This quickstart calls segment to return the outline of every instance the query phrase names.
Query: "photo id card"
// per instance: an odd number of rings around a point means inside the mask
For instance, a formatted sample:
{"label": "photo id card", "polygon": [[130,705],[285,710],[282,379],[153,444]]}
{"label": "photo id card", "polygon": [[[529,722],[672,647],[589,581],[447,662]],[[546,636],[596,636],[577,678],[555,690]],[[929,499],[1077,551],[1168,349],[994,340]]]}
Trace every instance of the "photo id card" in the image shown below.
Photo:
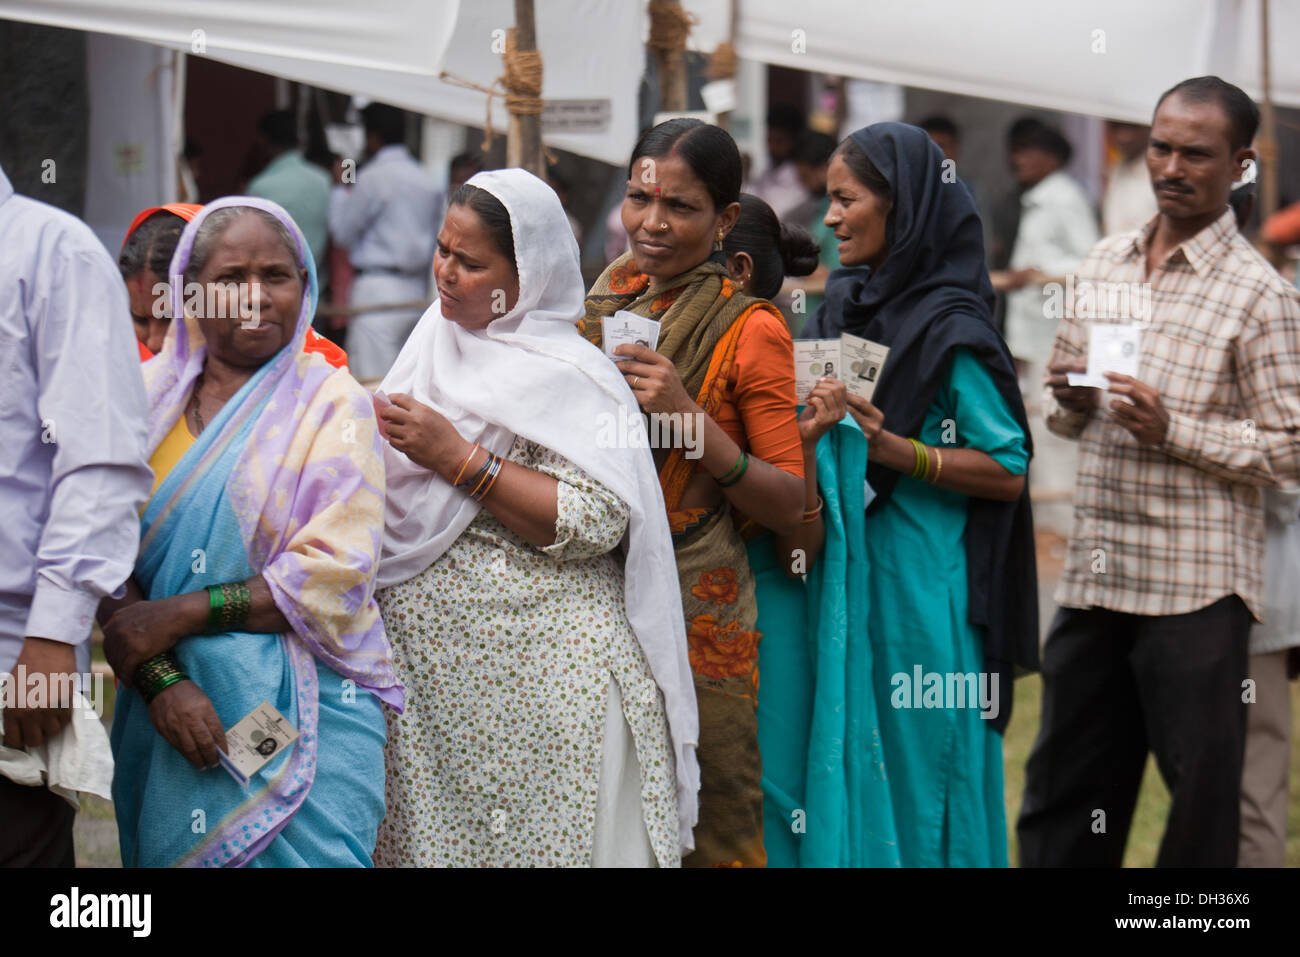
{"label": "photo id card", "polygon": [[1067,381],[1070,386],[1094,387],[1105,390],[1110,388],[1110,382],[1103,373],[1112,372],[1138,378],[1138,360],[1140,348],[1140,333],[1138,324],[1092,323],[1089,328],[1089,347],[1086,373],[1067,373]]}
{"label": "photo id card", "polygon": [[218,751],[220,764],[247,790],[251,777],[274,758],[291,746],[300,737],[295,727],[267,702],[263,703],[226,732],[228,752]]}
{"label": "photo id card", "polygon": [[614,350],[620,345],[626,344],[643,346],[652,350],[656,348],[660,327],[660,321],[639,316],[624,310],[619,310],[612,315],[604,317],[602,321],[602,350],[615,361],[625,361],[630,357],[614,354]]}
{"label": "photo id card", "polygon": [[849,392],[870,401],[873,395],[889,351],[889,347],[845,332],[841,338],[842,361],[844,365],[843,379]]}
{"label": "photo id card", "polygon": [[820,378],[825,377],[843,378],[841,374],[841,343],[839,339],[815,339],[813,340],[795,340],[794,345],[794,355],[796,379],[796,399],[798,404],[805,403],[810,392]]}

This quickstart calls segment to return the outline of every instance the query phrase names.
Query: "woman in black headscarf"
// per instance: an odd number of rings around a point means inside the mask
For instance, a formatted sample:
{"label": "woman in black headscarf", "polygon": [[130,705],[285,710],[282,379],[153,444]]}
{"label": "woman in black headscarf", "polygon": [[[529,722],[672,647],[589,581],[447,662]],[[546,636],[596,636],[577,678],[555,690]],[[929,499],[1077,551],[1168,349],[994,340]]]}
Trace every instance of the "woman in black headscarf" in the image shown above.
{"label": "woman in black headscarf", "polygon": [[[850,413],[867,440],[868,503],[863,540],[867,595],[859,619],[868,633],[871,661],[846,664],[850,690],[856,676],[872,683],[901,863],[905,866],[1004,866],[1007,862],[1000,734],[1010,714],[1014,670],[1037,665],[1036,573],[1025,475],[1031,451],[1025,414],[1010,355],[991,321],[992,294],[983,257],[981,225],[969,193],[924,131],[901,123],[881,123],[858,131],[840,144],[829,166],[827,226],[835,231],[842,268],[830,274],[824,303],[810,321],[804,335],[825,338],[847,332],[890,347],[872,402],[849,394]],[[854,817],[853,773],[848,773],[848,814]]]}

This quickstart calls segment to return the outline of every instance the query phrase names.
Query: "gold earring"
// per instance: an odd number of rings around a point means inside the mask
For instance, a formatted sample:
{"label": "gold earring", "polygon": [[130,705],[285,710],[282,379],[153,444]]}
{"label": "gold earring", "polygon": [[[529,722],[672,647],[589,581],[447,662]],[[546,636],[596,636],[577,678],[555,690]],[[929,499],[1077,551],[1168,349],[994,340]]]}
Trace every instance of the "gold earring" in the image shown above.
{"label": "gold earring", "polygon": [[722,251],[723,249],[723,232],[719,231],[713,247],[715,252]]}

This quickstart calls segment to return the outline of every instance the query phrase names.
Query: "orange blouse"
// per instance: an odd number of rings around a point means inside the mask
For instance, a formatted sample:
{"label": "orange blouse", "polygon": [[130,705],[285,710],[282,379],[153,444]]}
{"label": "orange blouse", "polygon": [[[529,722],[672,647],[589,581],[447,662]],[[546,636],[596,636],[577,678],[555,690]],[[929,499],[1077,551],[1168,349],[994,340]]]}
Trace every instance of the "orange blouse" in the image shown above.
{"label": "orange blouse", "polygon": [[735,357],[721,407],[714,416],[715,421],[741,448],[759,459],[798,477],[804,478],[803,452],[795,415],[796,402],[793,342],[785,320],[768,309],[758,308],[751,314],[739,336]]}

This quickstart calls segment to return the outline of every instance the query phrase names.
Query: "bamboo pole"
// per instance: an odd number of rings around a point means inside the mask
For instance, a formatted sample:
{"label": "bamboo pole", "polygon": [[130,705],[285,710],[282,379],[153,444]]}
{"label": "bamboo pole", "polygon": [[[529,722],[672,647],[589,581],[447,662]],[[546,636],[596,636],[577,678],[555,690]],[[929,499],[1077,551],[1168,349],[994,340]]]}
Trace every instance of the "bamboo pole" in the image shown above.
{"label": "bamboo pole", "polygon": [[[509,117],[509,128],[507,144],[507,166],[523,168],[543,178],[547,175],[543,159],[540,114],[529,114],[521,115],[510,112]],[[534,0],[514,0],[515,16],[515,49],[521,53],[537,51],[535,21]]]}
{"label": "bamboo pole", "polygon": [[1258,140],[1260,183],[1261,221],[1278,210],[1279,203],[1276,122],[1271,95],[1271,72],[1269,34],[1269,0],[1260,0],[1262,96],[1261,131]]}
{"label": "bamboo pole", "polygon": [[[666,37],[656,43],[654,20],[652,16],[651,45],[655,59],[660,89],[660,112],[681,112],[687,109],[687,76],[682,49]],[[680,0],[658,0],[660,6],[675,9],[677,18],[684,19],[686,15],[682,11]]]}

